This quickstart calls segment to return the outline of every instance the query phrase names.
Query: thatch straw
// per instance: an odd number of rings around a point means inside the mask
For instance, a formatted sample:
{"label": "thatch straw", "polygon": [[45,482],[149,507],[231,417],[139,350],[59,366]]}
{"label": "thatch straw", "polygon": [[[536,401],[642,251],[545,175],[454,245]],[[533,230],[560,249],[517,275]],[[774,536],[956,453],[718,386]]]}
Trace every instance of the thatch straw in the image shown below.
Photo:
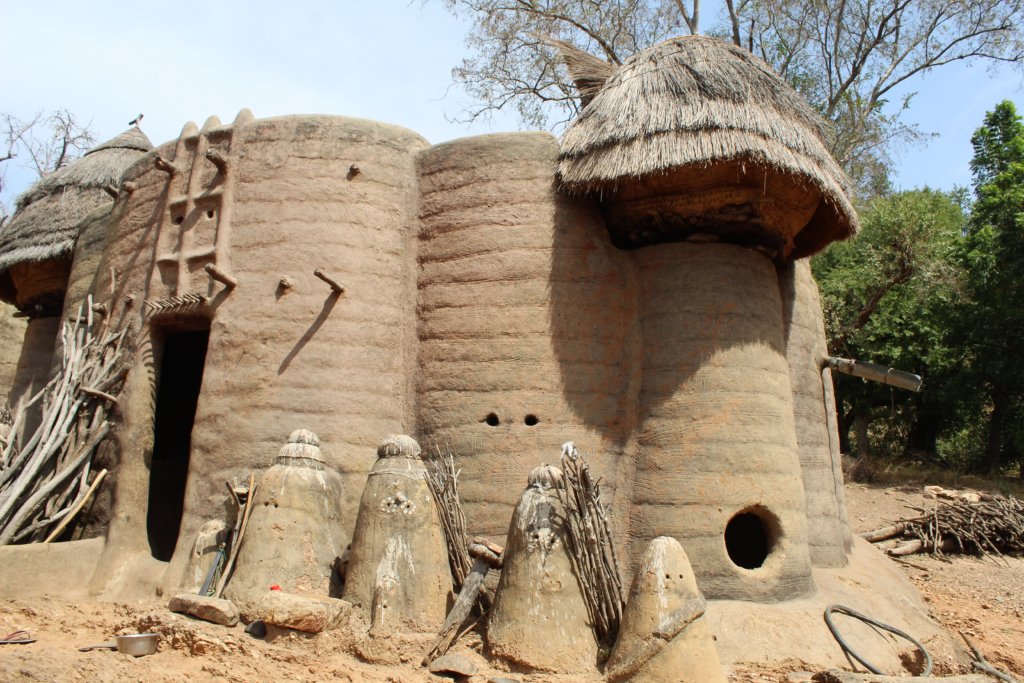
{"label": "thatch straw", "polygon": [[117,185],[124,170],[140,156],[152,148],[150,141],[139,129],[133,128],[118,136],[93,148],[83,157],[40,180],[17,200],[16,213],[0,232],[0,272],[5,271],[15,264],[71,256],[79,223],[99,207],[111,204],[111,198],[103,188],[108,185]]}
{"label": "thatch straw", "polygon": [[[743,49],[712,37],[692,36],[667,40],[632,56],[608,80],[563,134],[558,172],[563,186],[571,192],[611,191],[635,178],[689,167],[698,170],[722,162],[737,163],[795,176],[795,181],[816,188],[825,199],[828,211],[818,211],[811,223],[840,239],[855,233],[859,223],[848,197],[849,180],[827,149],[824,140],[825,124],[815,110],[765,63]],[[570,69],[580,60],[576,54],[564,56]]]}

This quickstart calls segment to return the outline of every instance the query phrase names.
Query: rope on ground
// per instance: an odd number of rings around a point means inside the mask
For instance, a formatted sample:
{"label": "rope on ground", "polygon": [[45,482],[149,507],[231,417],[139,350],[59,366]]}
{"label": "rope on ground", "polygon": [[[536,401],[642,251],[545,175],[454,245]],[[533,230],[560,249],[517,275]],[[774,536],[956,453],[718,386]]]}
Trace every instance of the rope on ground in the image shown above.
{"label": "rope on ground", "polygon": [[846,656],[855,659],[870,672],[879,675],[884,675],[884,672],[871,664],[853,650],[839,632],[832,620],[832,613],[842,614],[859,620],[881,630],[887,631],[908,641],[912,644],[922,653],[924,660],[924,668],[920,676],[925,677],[929,676],[932,670],[932,659],[930,654],[922,644],[906,633],[892,626],[882,623],[845,606],[839,605],[829,605],[824,612],[824,619],[827,626]]}

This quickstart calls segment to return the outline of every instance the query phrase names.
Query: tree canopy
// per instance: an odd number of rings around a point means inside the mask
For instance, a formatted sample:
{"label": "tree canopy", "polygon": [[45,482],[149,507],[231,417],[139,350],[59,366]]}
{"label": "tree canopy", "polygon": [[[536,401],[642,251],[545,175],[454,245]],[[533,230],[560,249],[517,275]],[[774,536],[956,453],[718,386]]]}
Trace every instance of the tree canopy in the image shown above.
{"label": "tree canopy", "polygon": [[[1024,57],[1024,0],[725,0],[725,16],[709,31],[746,48],[769,63],[833,124],[831,150],[865,194],[875,194],[887,188],[887,169],[893,144],[916,139],[921,133],[900,118],[910,99],[891,102],[898,87],[926,71],[955,62],[1021,62]],[[462,115],[469,121],[507,107],[515,108],[526,126],[542,127],[566,122],[580,106],[566,71],[545,38],[560,39],[620,66],[633,53],[670,36],[701,31],[701,0],[442,0],[450,11],[472,22],[465,42],[470,54],[453,69],[453,77],[476,101]]]}

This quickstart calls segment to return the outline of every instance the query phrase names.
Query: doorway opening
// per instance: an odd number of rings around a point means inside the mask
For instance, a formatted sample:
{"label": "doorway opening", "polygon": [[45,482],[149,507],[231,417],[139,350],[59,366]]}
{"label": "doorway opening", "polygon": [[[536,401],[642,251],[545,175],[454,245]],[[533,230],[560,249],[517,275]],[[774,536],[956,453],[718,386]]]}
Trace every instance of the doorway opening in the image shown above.
{"label": "doorway opening", "polygon": [[176,546],[181,522],[191,447],[191,437],[202,380],[209,339],[209,320],[200,320],[184,329],[177,327],[154,330],[154,344],[158,366],[153,448],[150,468],[147,531],[151,554],[156,559],[169,562]]}
{"label": "doorway opening", "polygon": [[779,534],[777,518],[766,509],[758,505],[740,511],[729,520],[724,533],[725,546],[730,559],[736,566],[750,570],[760,568],[773,550]]}

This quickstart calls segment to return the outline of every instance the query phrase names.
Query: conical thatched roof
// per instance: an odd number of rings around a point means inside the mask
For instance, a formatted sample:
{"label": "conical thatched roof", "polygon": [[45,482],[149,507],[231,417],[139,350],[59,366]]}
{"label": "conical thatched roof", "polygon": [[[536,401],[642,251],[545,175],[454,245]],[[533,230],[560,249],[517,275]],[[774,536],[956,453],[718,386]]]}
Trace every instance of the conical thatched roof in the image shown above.
{"label": "conical thatched roof", "polygon": [[798,251],[810,251],[857,232],[858,220],[849,199],[849,181],[824,144],[825,123],[809,104],[766,64],[743,49],[712,37],[695,36],[671,39],[635,54],[610,76],[563,134],[558,172],[564,188],[577,192],[616,190],[636,178],[666,173],[683,168],[704,169],[723,162],[762,167],[773,173],[791,174],[796,182],[814,187],[824,200],[809,224],[818,247],[798,244]]}
{"label": "conical thatched roof", "polygon": [[84,156],[40,180],[17,200],[15,216],[0,230],[0,274],[16,264],[70,256],[73,250],[77,227],[84,218],[100,207],[111,203],[111,197],[102,188],[108,185],[117,185],[124,170],[141,155],[152,149],[152,144],[141,130],[133,128],[112,139],[93,148]]}

